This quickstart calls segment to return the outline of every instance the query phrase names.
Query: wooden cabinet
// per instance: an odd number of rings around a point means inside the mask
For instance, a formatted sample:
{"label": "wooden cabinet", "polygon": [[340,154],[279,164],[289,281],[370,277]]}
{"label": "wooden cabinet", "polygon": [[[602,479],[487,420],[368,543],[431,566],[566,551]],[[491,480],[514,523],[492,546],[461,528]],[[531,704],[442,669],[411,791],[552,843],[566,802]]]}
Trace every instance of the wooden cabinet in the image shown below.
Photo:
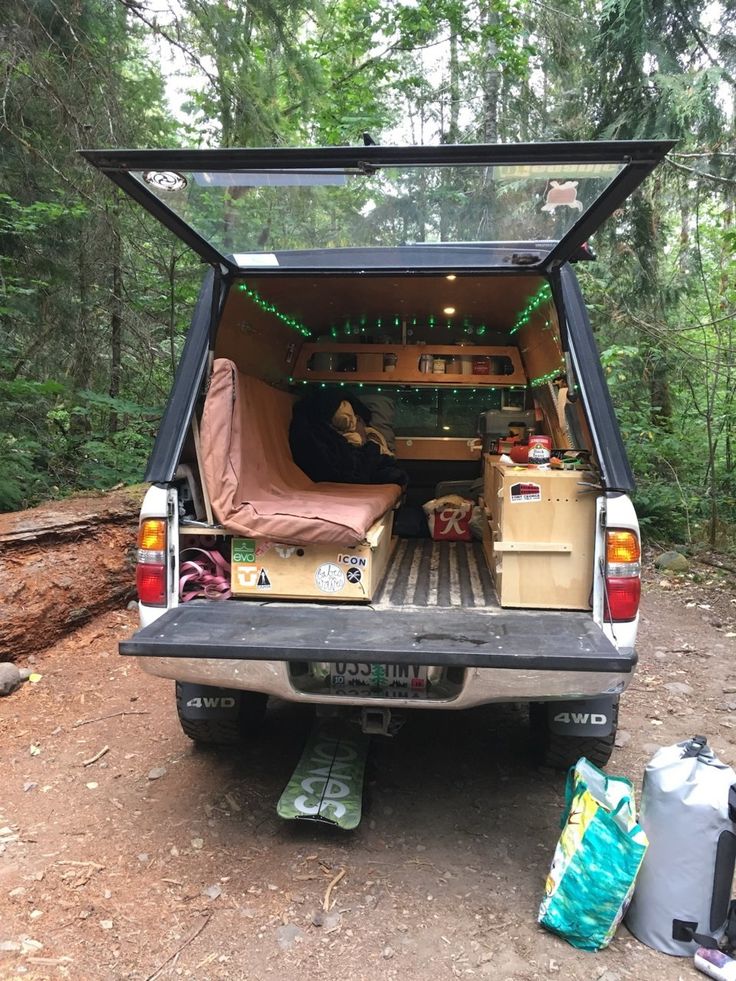
{"label": "wooden cabinet", "polygon": [[593,576],[597,488],[595,473],[505,467],[487,454],[484,458],[484,501],[489,522],[484,540],[484,546],[501,605],[508,607],[590,610]]}
{"label": "wooden cabinet", "polygon": [[[396,345],[369,344],[323,343],[305,342],[300,349],[293,373],[294,379],[302,381],[385,384],[405,384],[467,388],[514,386],[525,386],[527,381],[517,347],[443,345],[439,343]],[[491,366],[506,364],[506,374],[472,374],[463,371],[463,362],[471,363],[473,358],[488,359]],[[447,370],[441,373],[420,371],[421,355],[430,355],[445,362]],[[337,371],[327,367],[331,356],[345,355],[354,357],[355,370]]]}

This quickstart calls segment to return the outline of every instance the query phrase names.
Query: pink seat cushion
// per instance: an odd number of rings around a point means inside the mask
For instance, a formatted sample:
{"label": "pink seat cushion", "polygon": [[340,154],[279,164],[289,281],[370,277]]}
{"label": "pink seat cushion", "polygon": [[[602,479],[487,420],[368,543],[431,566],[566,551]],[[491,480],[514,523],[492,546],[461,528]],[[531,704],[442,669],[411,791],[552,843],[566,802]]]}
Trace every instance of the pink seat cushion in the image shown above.
{"label": "pink seat cushion", "polygon": [[217,359],[214,365],[201,423],[202,461],[205,481],[216,519],[229,531],[248,537],[269,539],[291,544],[333,543],[343,545],[353,545],[363,541],[369,528],[398,501],[402,489],[394,484],[369,485],[314,483],[293,461],[287,441],[294,397],[252,377],[241,375],[231,360]]}

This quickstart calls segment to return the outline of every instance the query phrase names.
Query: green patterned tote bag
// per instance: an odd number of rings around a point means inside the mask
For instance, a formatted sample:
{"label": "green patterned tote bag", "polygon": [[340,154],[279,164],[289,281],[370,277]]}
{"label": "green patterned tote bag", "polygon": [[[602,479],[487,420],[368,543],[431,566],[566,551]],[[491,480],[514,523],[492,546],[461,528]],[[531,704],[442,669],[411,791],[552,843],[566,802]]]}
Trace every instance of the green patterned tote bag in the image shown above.
{"label": "green patterned tote bag", "polygon": [[583,757],[569,770],[566,786],[566,805],[561,824],[562,829],[546,884],[538,918],[540,924],[563,937],[576,948],[596,950],[609,944],[632,896],[636,878],[648,844],[646,835],[637,822],[633,786],[628,779],[607,775]]}

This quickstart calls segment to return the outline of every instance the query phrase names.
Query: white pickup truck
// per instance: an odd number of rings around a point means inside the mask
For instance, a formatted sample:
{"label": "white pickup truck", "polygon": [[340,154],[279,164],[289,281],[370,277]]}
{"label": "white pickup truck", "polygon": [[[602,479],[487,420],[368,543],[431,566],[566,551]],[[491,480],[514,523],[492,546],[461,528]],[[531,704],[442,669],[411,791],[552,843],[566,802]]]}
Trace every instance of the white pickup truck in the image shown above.
{"label": "white pickup truck", "polygon": [[[630,471],[573,263],[594,258],[587,240],[661,161],[671,143],[638,141],[520,145],[174,150],[86,150],[84,156],[210,264],[145,476],[151,485],[142,506],[138,558],[141,629],[119,647],[151,674],[175,680],[183,731],[199,742],[232,742],[261,720],[269,696],[343,709],[371,732],[388,732],[395,714],[434,709],[458,710],[492,702],[528,702],[535,743],[547,764],[565,766],[583,754],[603,766],[614,744],[618,701],[634,673],[640,582],[640,547]],[[334,420],[346,405],[352,472],[320,470],[347,454]],[[311,441],[323,435],[331,450],[321,463]],[[529,449],[531,436],[542,449],[541,466]],[[368,446],[376,429],[382,433],[380,450]],[[430,501],[431,531],[420,507]]]}

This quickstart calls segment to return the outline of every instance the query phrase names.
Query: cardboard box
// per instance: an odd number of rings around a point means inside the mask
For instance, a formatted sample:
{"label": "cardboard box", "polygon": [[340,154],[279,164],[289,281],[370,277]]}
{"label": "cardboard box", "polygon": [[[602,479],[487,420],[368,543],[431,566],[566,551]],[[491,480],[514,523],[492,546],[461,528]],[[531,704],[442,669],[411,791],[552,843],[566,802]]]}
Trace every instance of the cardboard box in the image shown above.
{"label": "cardboard box", "polygon": [[370,528],[363,543],[356,546],[324,545],[288,545],[265,539],[233,538],[231,554],[231,588],[234,596],[267,599],[303,599],[340,602],[351,601],[370,602],[384,574],[391,553],[393,512],[389,511]]}

